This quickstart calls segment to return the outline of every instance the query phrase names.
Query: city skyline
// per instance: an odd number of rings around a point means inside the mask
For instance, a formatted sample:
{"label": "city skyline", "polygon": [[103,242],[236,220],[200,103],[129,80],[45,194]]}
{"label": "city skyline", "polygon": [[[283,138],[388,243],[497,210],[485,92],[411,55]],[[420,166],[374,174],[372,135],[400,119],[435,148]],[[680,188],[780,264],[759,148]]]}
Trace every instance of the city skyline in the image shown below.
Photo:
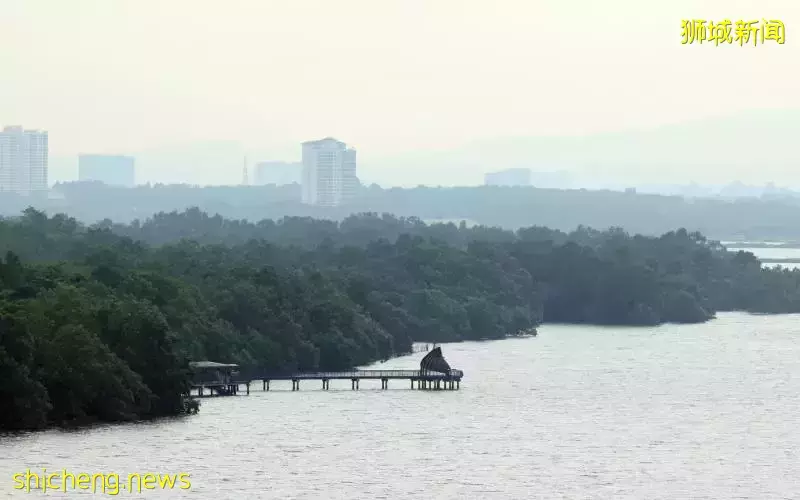
{"label": "city skyline", "polygon": [[[787,193],[800,191],[797,185],[786,184],[766,179],[760,182],[753,182],[735,177],[721,178],[713,182],[698,182],[692,179],[687,179],[680,182],[609,182],[592,185],[592,179],[587,179],[553,165],[553,168],[524,168],[516,167],[492,170],[488,169],[483,172],[481,183],[464,183],[448,184],[467,186],[493,183],[487,181],[487,177],[497,173],[525,170],[532,174],[531,186],[560,189],[573,189],[580,188],[621,190],[632,187],[643,193],[689,196],[693,197],[712,196],[735,197]],[[253,185],[303,183],[300,174],[291,170],[302,169],[302,162],[269,159],[255,162],[251,179]],[[80,170],[80,157],[115,158],[126,158],[132,161],[137,161],[128,155],[91,155],[81,154],[77,156],[76,174],[70,178],[53,178],[47,173],[52,170],[49,165],[45,166],[50,185],[77,180],[93,180],[88,176],[82,176]],[[173,182],[162,182],[145,179],[138,181],[112,182],[112,184],[130,186],[149,183],[206,185],[191,178],[183,178]],[[22,129],[18,126],[6,126],[5,131],[19,129],[28,132],[40,132],[36,130]],[[373,184],[373,180],[359,175],[365,185]],[[217,185],[239,185],[242,181],[221,183]],[[436,185],[414,181],[413,185]],[[784,131],[789,132],[794,127],[786,127]],[[260,157],[272,157],[267,152]],[[526,184],[513,181],[515,185]],[[384,183],[382,187],[393,187]]]}
{"label": "city skyline", "polygon": [[[771,182],[796,189],[800,186],[800,180],[785,174],[795,171],[800,162],[800,155],[794,146],[792,131],[800,127],[800,111],[786,110],[765,111],[724,115],[710,119],[689,121],[658,127],[584,136],[514,137],[466,143],[457,148],[420,150],[383,157],[361,147],[360,176],[367,184],[376,183],[385,187],[412,187],[418,185],[481,185],[486,172],[511,168],[529,168],[535,172],[567,171],[580,187],[655,184],[723,184],[739,181],[750,184],[764,185]],[[140,152],[120,152],[137,158],[137,177],[140,183],[184,183],[202,185],[228,185],[241,183],[241,156],[253,158],[256,163],[267,161],[295,162],[300,155],[295,144],[288,144],[275,149],[262,149],[250,147],[239,141],[218,140],[184,144]],[[51,153],[50,170],[52,182],[77,180],[77,158],[54,157]]]}
{"label": "city skyline", "polygon": [[[346,137],[358,145],[364,174],[385,185],[444,184],[449,180],[478,185],[485,170],[519,167],[467,160],[432,168],[433,162],[407,163],[406,157],[468,148],[472,144],[516,138],[578,137],[648,129],[758,110],[800,109],[798,60],[800,40],[791,33],[800,23],[800,4],[790,0],[692,2],[681,0],[653,4],[616,0],[596,4],[564,0],[523,0],[485,4],[412,0],[378,6],[366,0],[343,0],[334,6],[315,0],[286,3],[241,0],[233,6],[175,0],[160,6],[156,17],[146,1],[7,0],[12,6],[0,19],[0,62],[6,70],[0,84],[5,122],[29,124],[50,131],[54,170],[74,171],[74,157],[82,151],[137,156],[143,182],[238,183],[243,154],[255,160],[294,160],[297,144],[309,137]],[[787,27],[786,43],[743,47],[681,45],[682,19],[763,19],[780,19]],[[683,163],[668,169],[656,164],[596,175],[640,176],[639,182],[671,182],[666,175],[698,176],[752,180],[747,171],[731,173],[723,162],[702,168]],[[237,141],[239,152],[203,163],[190,155],[174,154],[173,162],[148,160],[162,152],[215,141]],[[797,165],[786,163],[760,173],[764,182],[800,183]],[[792,154],[791,144],[762,150],[762,157],[779,160]],[[716,154],[736,160],[735,141]],[[711,143],[717,132],[705,129],[699,137]],[[593,167],[564,165],[575,174]],[[525,167],[549,169],[563,167],[537,163]],[[681,153],[690,160],[696,152],[689,148]],[[41,67],[54,76],[42,79]]]}

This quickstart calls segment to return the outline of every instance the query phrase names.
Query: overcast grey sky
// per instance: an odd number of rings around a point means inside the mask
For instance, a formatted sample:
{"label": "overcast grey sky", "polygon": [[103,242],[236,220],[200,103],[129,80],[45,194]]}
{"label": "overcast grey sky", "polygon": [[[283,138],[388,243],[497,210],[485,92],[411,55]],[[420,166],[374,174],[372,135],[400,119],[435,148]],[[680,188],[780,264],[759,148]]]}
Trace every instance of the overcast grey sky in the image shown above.
{"label": "overcast grey sky", "polygon": [[[752,109],[800,107],[800,2],[796,0],[491,0],[45,0],[0,0],[0,125],[17,124],[51,131],[51,156],[64,157],[84,152],[136,152],[172,144],[211,140],[235,140],[252,149],[277,151],[283,156],[302,140],[332,135],[358,148],[361,161],[426,148],[447,148],[477,140],[510,136],[569,135],[638,128]],[[740,48],[680,45],[681,19],[781,19],[787,26],[787,44]]]}

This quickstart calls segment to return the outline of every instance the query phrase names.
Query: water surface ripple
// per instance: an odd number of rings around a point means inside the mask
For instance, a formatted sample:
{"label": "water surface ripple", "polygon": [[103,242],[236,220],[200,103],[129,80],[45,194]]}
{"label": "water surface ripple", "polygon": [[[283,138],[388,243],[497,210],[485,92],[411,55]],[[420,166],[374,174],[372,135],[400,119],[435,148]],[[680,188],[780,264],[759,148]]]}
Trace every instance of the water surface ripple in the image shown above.
{"label": "water surface ripple", "polygon": [[[467,372],[460,391],[410,391],[407,382],[391,381],[389,390],[381,392],[379,381],[361,383],[361,391],[350,391],[349,381],[333,381],[329,392],[320,391],[321,382],[303,381],[300,392],[290,392],[290,382],[272,384],[273,391],[261,392],[259,383],[250,396],[204,399],[200,415],[151,423],[100,427],[74,432],[51,431],[0,438],[0,498],[45,496],[12,491],[11,475],[26,468],[96,472],[191,473],[192,488],[189,492],[163,491],[119,495],[126,498],[267,499],[673,499],[800,499],[797,459],[800,447],[800,316],[753,316],[731,312],[703,325],[626,328],[548,325],[541,328],[539,337],[479,343],[445,344],[442,349],[450,364]],[[379,364],[379,368],[411,368],[417,365],[422,353]],[[81,493],[49,493],[46,498],[74,498]]]}

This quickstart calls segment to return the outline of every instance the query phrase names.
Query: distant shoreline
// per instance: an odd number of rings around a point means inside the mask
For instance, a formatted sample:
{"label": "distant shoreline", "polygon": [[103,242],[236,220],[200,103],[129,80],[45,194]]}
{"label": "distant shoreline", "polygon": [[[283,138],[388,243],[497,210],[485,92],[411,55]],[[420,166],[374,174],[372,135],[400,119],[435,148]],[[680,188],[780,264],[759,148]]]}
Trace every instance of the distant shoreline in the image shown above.
{"label": "distant shoreline", "polygon": [[783,248],[800,248],[800,242],[762,242],[730,242],[722,243],[728,250],[756,248],[774,248],[778,249]]}

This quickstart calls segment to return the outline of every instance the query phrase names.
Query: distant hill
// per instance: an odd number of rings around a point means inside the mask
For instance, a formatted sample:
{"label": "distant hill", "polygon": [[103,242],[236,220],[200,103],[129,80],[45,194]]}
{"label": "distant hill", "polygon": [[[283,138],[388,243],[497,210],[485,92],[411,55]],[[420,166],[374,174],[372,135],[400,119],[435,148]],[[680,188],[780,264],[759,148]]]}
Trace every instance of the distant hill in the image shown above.
{"label": "distant hill", "polygon": [[428,184],[449,185],[456,181],[468,184],[481,184],[483,172],[511,168],[529,168],[535,171],[552,171],[565,170],[584,180],[583,187],[614,186],[657,183],[700,183],[723,184],[736,180],[759,184],[769,181],[784,184],[800,185],[800,148],[796,148],[797,132],[800,128],[800,110],[764,110],[667,125],[655,128],[573,137],[515,137],[478,141],[455,149],[413,153],[374,160],[371,165],[376,174],[381,171],[395,183],[401,183],[412,174],[426,175],[426,179],[405,180],[405,185]]}
{"label": "distant hill", "polygon": [[470,225],[477,224],[515,229],[535,225],[570,231],[581,225],[601,229],[616,226],[634,233],[657,235],[680,227],[701,232],[710,238],[731,241],[800,241],[800,198],[768,199],[744,198],[735,200],[688,198],[603,190],[562,190],[527,187],[480,187],[385,189],[374,186],[362,188],[350,205],[332,208],[311,206],[300,204],[300,186],[223,186],[200,188],[184,185],[159,185],[122,188],[109,187],[99,183],[70,183],[56,186],[53,191],[61,195],[41,199],[11,195],[0,196],[0,215],[14,215],[31,205],[51,213],[64,212],[90,224],[105,219],[126,223],[138,219],[143,220],[159,212],[181,211],[193,207],[229,218],[256,221],[294,216],[341,220],[351,214],[364,212],[387,213],[424,220],[466,221]]}

